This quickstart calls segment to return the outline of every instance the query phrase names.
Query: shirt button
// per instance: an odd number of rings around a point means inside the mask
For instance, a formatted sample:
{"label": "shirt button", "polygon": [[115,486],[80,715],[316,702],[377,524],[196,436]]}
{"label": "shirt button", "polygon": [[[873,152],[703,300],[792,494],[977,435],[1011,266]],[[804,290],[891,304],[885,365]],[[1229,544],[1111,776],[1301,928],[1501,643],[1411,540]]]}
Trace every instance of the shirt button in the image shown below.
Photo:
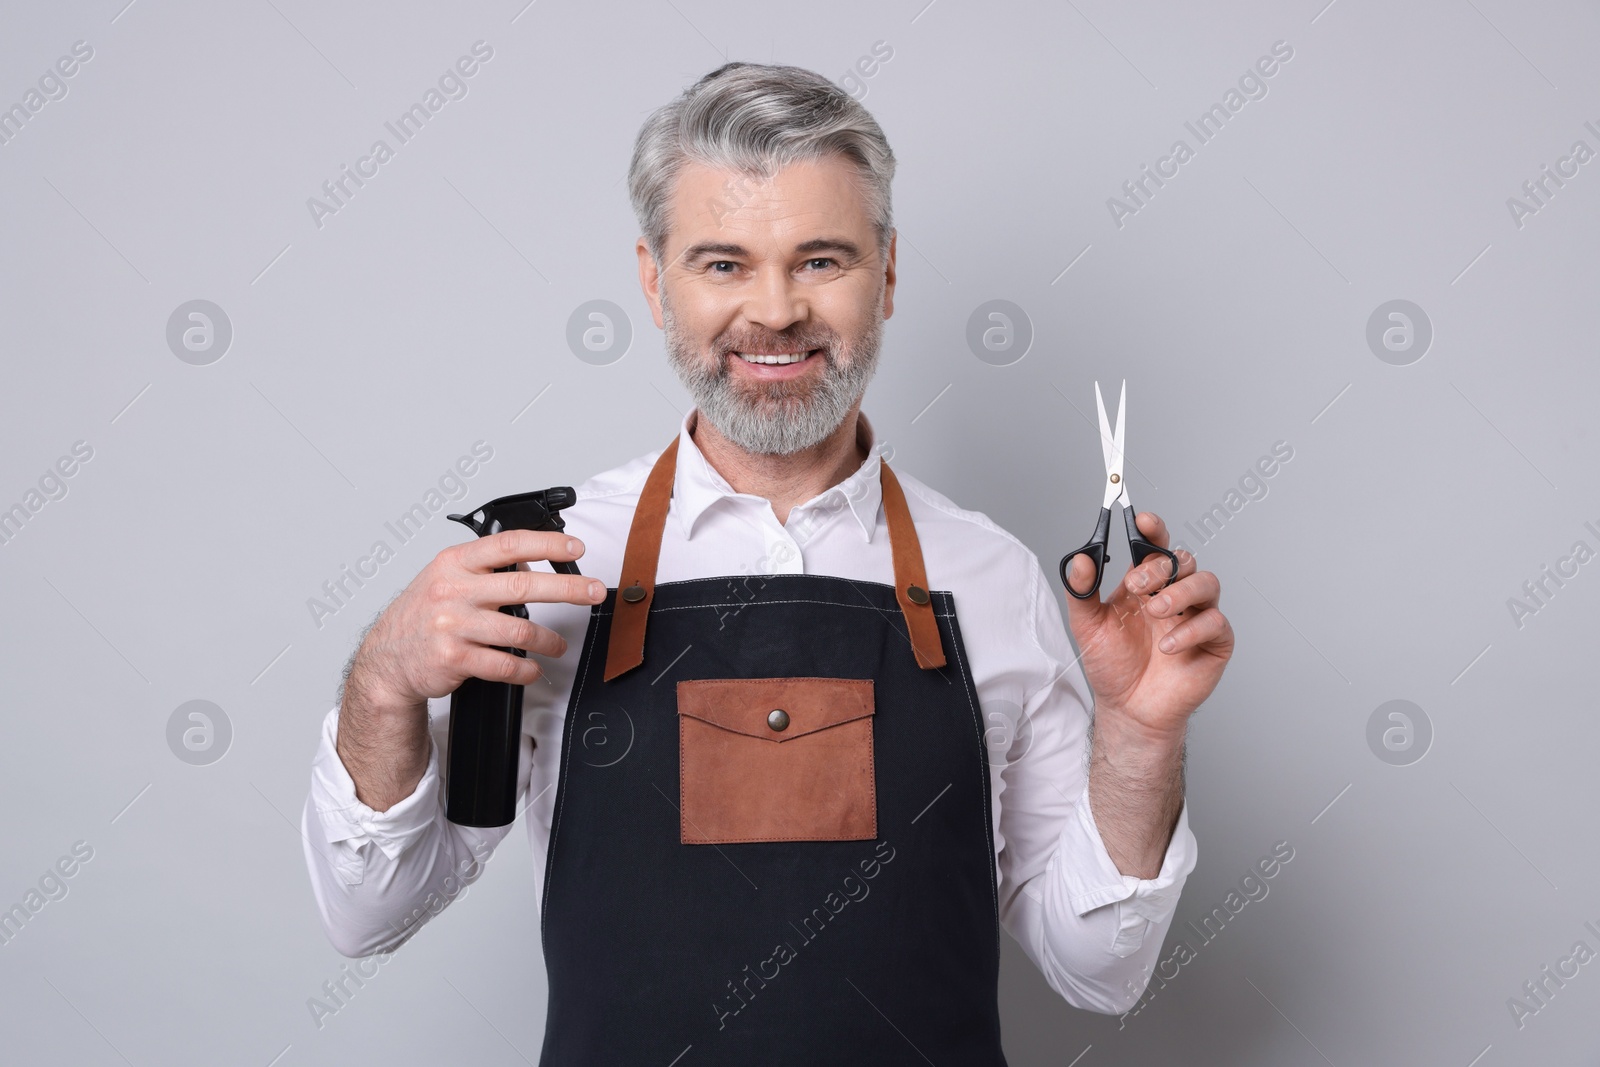
{"label": "shirt button", "polygon": [[799,549],[791,540],[775,541],[768,546],[765,559],[768,573],[801,573]]}

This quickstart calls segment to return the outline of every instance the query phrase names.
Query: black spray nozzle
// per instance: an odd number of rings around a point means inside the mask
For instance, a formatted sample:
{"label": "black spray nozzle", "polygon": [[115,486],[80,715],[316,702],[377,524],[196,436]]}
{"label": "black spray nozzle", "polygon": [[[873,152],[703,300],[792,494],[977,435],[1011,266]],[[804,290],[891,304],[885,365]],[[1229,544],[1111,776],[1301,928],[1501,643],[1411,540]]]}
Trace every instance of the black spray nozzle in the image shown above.
{"label": "black spray nozzle", "polygon": [[[560,532],[566,528],[559,511],[576,503],[576,495],[572,487],[554,487],[549,489],[506,496],[491,501],[468,514],[449,514],[446,518],[464,524],[480,537],[506,530],[516,529]],[[581,574],[574,562],[551,561],[551,567],[559,573]]]}
{"label": "black spray nozzle", "polygon": [[449,514],[446,518],[467,525],[479,537],[506,530],[515,529],[561,531],[566,527],[558,512],[576,503],[576,495],[572,487],[554,487],[549,489],[506,496],[495,499],[468,514]]}

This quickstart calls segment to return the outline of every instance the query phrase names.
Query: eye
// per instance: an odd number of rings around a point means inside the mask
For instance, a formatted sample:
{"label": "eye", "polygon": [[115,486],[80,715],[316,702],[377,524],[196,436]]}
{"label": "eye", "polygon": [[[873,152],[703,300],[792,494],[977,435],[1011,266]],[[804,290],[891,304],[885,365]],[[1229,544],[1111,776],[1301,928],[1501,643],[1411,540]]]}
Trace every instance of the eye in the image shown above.
{"label": "eye", "polygon": [[826,269],[830,266],[834,265],[834,260],[827,257],[820,257],[807,260],[807,265],[819,269]]}
{"label": "eye", "polygon": [[[737,265],[731,261],[723,260],[719,261],[713,261],[709,266],[713,273],[729,273],[737,269]],[[727,266],[728,270],[720,270],[720,268]]]}

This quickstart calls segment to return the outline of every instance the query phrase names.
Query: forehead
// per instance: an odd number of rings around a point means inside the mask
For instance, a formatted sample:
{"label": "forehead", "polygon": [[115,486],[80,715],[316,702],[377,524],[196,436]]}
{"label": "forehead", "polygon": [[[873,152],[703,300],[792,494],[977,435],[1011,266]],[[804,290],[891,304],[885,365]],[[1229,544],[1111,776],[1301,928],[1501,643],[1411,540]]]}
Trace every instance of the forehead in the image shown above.
{"label": "forehead", "polygon": [[754,249],[791,246],[827,232],[849,234],[868,246],[873,225],[860,177],[853,163],[835,154],[818,160],[797,162],[777,171],[770,179],[693,162],[682,165],[674,188],[669,245],[679,246],[709,240],[738,243]]}

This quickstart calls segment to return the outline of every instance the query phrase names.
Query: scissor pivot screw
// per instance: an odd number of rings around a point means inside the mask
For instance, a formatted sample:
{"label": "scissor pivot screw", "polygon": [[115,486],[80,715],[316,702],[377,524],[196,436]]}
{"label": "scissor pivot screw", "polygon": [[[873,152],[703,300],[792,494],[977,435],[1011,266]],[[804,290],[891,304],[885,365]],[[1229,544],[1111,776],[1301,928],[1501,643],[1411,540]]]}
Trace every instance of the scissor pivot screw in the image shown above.
{"label": "scissor pivot screw", "polygon": [[1114,473],[1110,475],[1110,479],[1111,483],[1116,484],[1120,482],[1120,474]]}

